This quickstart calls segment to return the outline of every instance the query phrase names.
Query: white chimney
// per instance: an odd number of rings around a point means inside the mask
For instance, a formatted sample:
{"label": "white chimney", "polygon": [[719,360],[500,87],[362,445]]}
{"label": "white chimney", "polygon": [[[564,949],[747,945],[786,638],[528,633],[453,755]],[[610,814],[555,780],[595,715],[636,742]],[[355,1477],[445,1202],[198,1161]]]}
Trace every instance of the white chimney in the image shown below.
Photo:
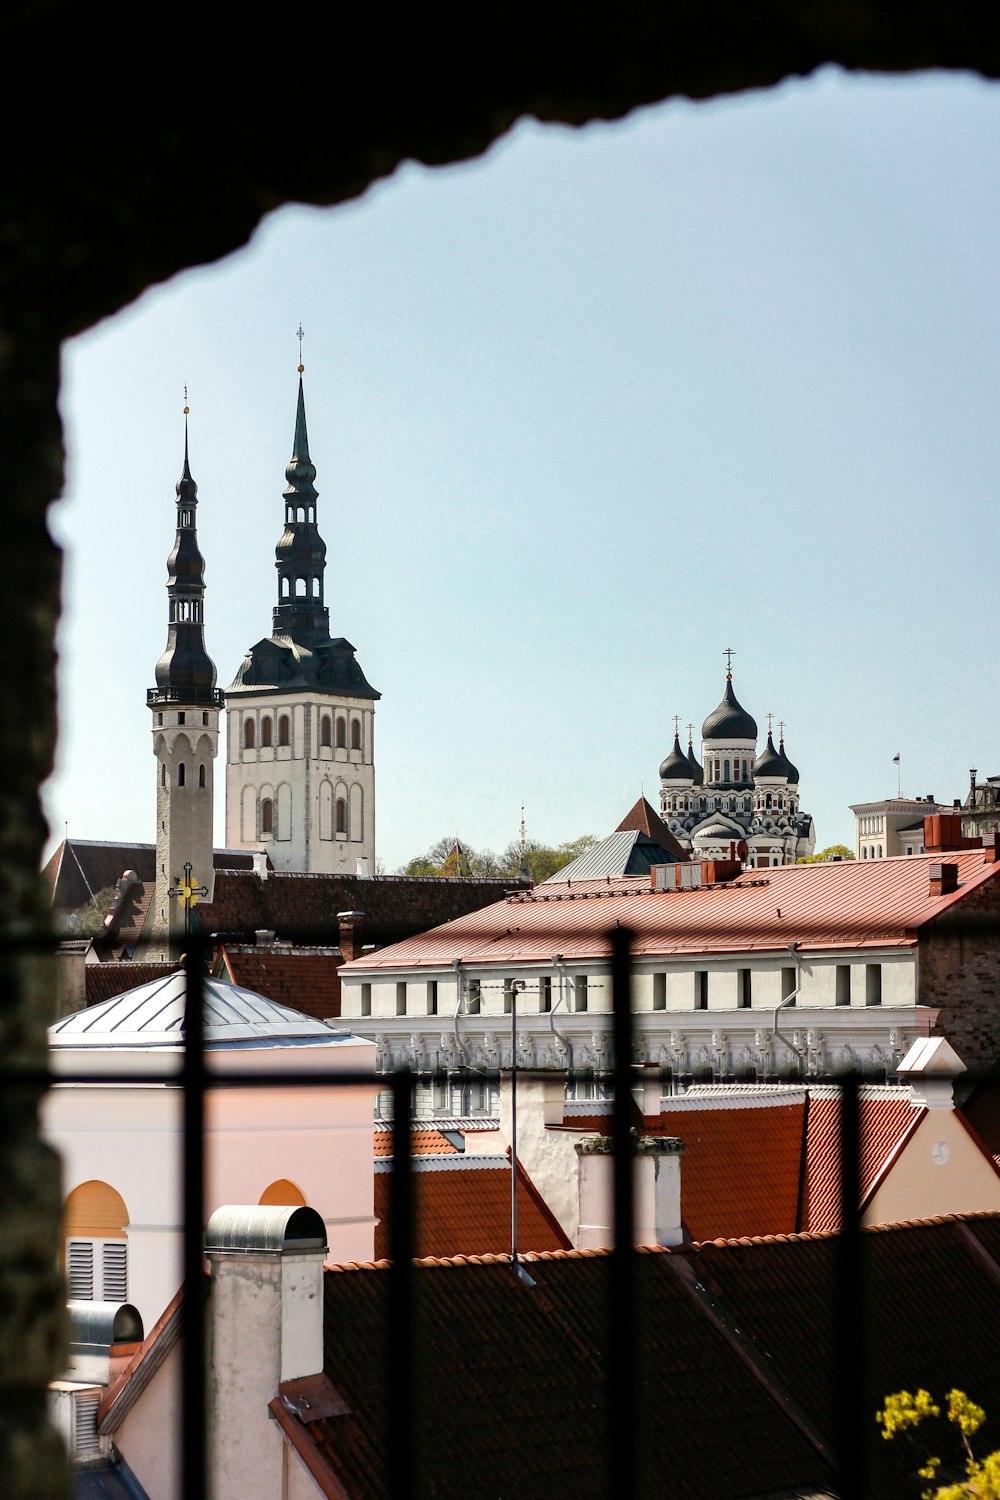
{"label": "white chimney", "polygon": [[356,866],[356,874],[358,878],[369,878],[369,863],[368,856],[362,856],[357,859]]}
{"label": "white chimney", "polygon": [[252,852],[252,860],[253,872],[262,880],[267,880],[268,876],[267,861],[267,855],[266,851],[260,850]]}
{"label": "white chimney", "polygon": [[219,1500],[269,1500],[282,1493],[282,1438],[267,1409],[282,1382],[321,1374],[323,1366],[323,1265],[327,1252],[326,1226],[317,1211],[307,1207],[224,1207],[213,1213],[206,1230],[206,1251],[212,1275],[212,1329],[209,1386],[212,1396],[213,1441],[211,1447],[212,1493]]}
{"label": "white chimney", "polygon": [[911,1103],[916,1107],[931,1109],[954,1109],[953,1087],[955,1079],[967,1070],[965,1063],[949,1042],[944,1037],[923,1037],[915,1041],[897,1067],[897,1074],[901,1082],[909,1084],[912,1096]]}
{"label": "white chimney", "polygon": [[[685,1148],[680,1138],[639,1136],[632,1135],[634,1180],[635,1242],[637,1246],[673,1245],[682,1241],[680,1186],[680,1160]],[[607,1249],[613,1247],[613,1199],[614,1161],[612,1137],[592,1135],[577,1143],[580,1205],[577,1249]]]}

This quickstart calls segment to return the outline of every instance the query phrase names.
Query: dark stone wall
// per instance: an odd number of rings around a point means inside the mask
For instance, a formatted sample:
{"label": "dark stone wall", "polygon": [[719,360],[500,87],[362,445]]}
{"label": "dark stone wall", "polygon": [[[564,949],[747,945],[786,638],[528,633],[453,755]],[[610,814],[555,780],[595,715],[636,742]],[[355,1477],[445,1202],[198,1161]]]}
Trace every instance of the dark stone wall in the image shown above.
{"label": "dark stone wall", "polygon": [[999,867],[996,876],[971,892],[920,931],[917,960],[918,968],[918,1003],[941,1009],[935,1032],[948,1038],[969,1068],[1000,1065],[1000,873]]}
{"label": "dark stone wall", "polygon": [[[289,200],[332,205],[358,194],[409,156],[432,165],[477,155],[524,114],[576,124],[676,95],[698,98],[777,83],[833,60],[849,68],[897,70],[944,66],[1000,76],[1000,39],[993,0],[789,4],[787,0],[624,0],[588,21],[577,5],[546,3],[420,8],[278,7],[258,19],[221,5],[144,12],[111,1],[98,9],[75,0],[11,0],[0,23],[6,68],[2,101],[4,164],[0,180],[0,426],[6,542],[0,605],[0,933],[0,1048],[6,1065],[41,1060],[47,1006],[34,1004],[32,985],[49,979],[10,955],[9,941],[36,934],[44,917],[36,881],[44,835],[36,789],[51,767],[55,731],[53,634],[58,607],[59,557],[46,532],[45,511],[63,488],[58,373],[60,344],[184,267],[219,258],[244,244],[264,214]],[[9,1500],[62,1494],[65,1481],[42,1419],[45,1381],[58,1367],[60,1289],[54,1273],[59,1190],[54,1162],[36,1143],[34,1094],[7,1084],[0,1092],[0,1348],[0,1473]],[[108,669],[95,654],[95,678]]]}

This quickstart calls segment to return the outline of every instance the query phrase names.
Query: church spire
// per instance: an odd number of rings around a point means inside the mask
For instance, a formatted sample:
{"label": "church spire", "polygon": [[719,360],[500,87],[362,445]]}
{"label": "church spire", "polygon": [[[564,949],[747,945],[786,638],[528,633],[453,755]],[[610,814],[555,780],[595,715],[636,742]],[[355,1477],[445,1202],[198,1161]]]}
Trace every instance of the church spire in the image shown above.
{"label": "church spire", "polygon": [[216,690],[216,669],[206,651],[204,639],[204,559],[199,549],[197,533],[197,486],[190,471],[188,437],[188,408],[185,403],[185,435],[182,473],[176,484],[176,528],[174,546],[168,558],[168,640],[155,669],[156,687],[147,694],[147,703],[218,703],[222,695]]}
{"label": "church spire", "polygon": [[286,486],[283,495],[285,507],[285,528],[276,548],[276,567],[278,574],[278,602],[273,613],[273,631],[276,636],[286,636],[310,647],[329,639],[329,612],[324,603],[324,583],[326,549],[316,523],[318,493],[315,487],[316,470],[309,455],[303,381],[303,367],[300,360],[298,394],[292,455],[285,472]]}

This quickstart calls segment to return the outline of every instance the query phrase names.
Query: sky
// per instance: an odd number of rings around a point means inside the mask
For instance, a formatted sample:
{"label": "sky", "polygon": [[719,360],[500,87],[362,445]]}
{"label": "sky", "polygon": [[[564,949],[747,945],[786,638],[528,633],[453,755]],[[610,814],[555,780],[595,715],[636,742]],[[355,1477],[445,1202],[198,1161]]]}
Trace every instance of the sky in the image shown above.
{"label": "sky", "polygon": [[[723,695],[726,647],[732,647],[736,695],[766,733],[767,712],[781,720],[819,846],[854,840],[849,803],[895,794],[897,751],[904,795],[965,796],[969,768],[1000,773],[1000,702],[989,644],[1000,598],[995,521],[1000,453],[1000,91],[965,74],[853,78],[830,68],[811,80],[709,103],[674,102],[581,130],[524,121],[481,159],[441,169],[407,164],[356,202],[329,210],[289,206],[268,218],[244,251],[172,279],[64,348],[62,397],[68,482],[51,524],[66,553],[60,658],[58,767],[45,792],[52,837],[154,840],[155,772],[145,695],[166,638],[166,557],[172,546],[186,384],[206,583],[206,640],[224,689],[253,643],[270,633],[285,465],[292,449],[299,322],[332,633],[348,637],[381,699],[376,712],[377,858],[391,871],[447,833],[499,850],[516,837],[523,801],[528,836],[546,844],[611,831],[642,791],[657,806],[659,763],[672,745],[673,715],[699,726]],[[223,751],[219,753],[215,839],[223,843]]]}

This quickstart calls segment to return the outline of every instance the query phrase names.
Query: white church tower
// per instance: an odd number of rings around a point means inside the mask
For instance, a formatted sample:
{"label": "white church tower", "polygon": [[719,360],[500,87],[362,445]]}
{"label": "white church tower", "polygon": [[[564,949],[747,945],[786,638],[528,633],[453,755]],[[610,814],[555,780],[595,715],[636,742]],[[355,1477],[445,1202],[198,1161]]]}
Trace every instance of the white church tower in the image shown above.
{"label": "white church tower", "polygon": [[179,957],[185,929],[185,902],[178,893],[186,883],[202,891],[200,899],[211,900],[214,894],[213,815],[214,769],[223,696],[216,686],[216,671],[204,644],[204,561],[197,542],[197,487],[189,470],[186,405],[183,473],[176,486],[177,525],[174,545],[168,559],[168,640],[155,669],[156,686],[147,692],[156,762],[156,871],[152,918],[153,939],[145,957]]}
{"label": "white church tower", "polygon": [[229,848],[264,849],[276,869],[347,874],[375,872],[374,705],[381,695],[367,682],[348,639],[331,637],[324,588],[326,549],[317,526],[316,471],[309,454],[301,363],[292,457],[285,471],[284,530],[275,549],[279,599],[273,613],[272,635],[252,646],[226,695],[228,708],[226,801],[226,841]]}

